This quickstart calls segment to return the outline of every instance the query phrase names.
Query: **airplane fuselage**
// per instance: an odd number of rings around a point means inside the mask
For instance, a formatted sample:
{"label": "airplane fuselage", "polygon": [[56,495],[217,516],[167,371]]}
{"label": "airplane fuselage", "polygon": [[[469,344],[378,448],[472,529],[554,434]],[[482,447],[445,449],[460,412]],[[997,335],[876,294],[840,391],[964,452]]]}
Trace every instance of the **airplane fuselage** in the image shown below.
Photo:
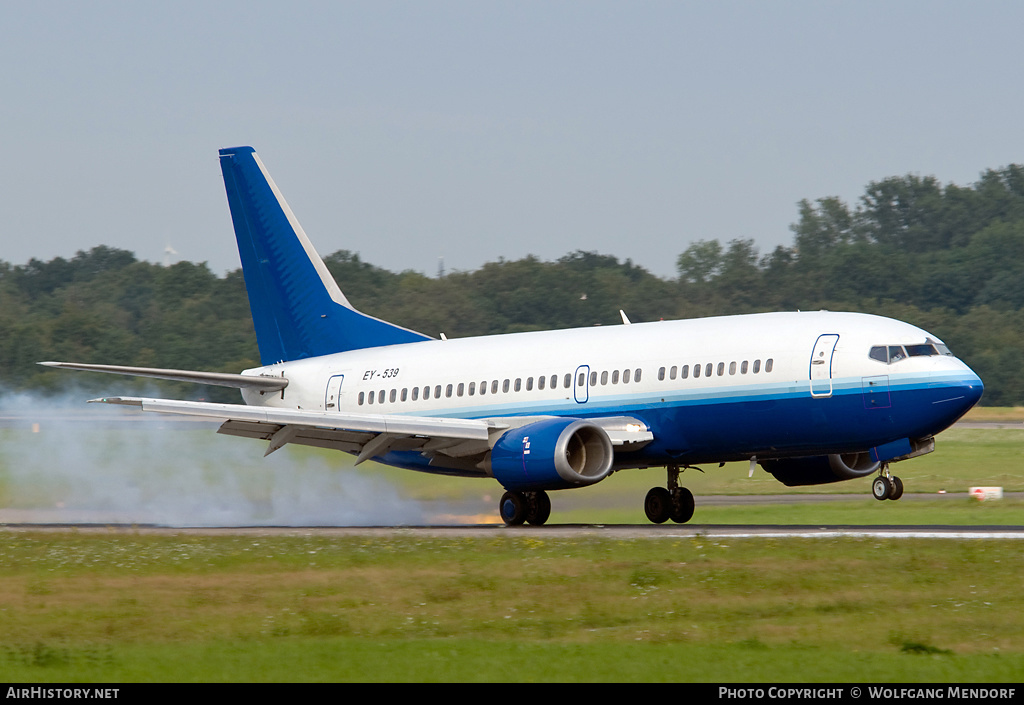
{"label": "airplane fuselage", "polygon": [[[283,394],[242,393],[247,404],[326,411],[463,418],[560,416],[582,418],[629,416],[645,424],[655,439],[633,452],[616,453],[615,468],[636,467],[861,452],[905,439],[926,439],[948,427],[977,401],[983,388],[977,376],[924,330],[895,320],[864,314],[821,312],[758,314],[421,342],[372,348],[271,365],[245,373],[287,377],[292,382]],[[899,346],[906,354],[897,360],[881,360],[871,351]],[[399,464],[431,471],[412,456],[391,459]],[[927,343],[933,352],[910,355],[907,351]]]}

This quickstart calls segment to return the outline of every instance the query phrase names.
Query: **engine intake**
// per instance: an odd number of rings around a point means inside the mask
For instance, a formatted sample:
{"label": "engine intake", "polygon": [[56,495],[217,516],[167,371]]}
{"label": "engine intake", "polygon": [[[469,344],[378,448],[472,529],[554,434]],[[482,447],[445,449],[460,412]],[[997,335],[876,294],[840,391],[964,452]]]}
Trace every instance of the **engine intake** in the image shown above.
{"label": "engine intake", "polygon": [[798,486],[824,484],[868,476],[878,471],[880,463],[872,459],[869,452],[865,452],[797,458],[773,459],[758,461],[760,465],[786,486]]}
{"label": "engine intake", "polygon": [[507,431],[495,444],[489,456],[488,471],[508,490],[529,491],[563,489],[589,485],[600,481],[611,473],[613,457],[612,445],[606,431],[588,420],[569,418],[553,418],[535,422]]}

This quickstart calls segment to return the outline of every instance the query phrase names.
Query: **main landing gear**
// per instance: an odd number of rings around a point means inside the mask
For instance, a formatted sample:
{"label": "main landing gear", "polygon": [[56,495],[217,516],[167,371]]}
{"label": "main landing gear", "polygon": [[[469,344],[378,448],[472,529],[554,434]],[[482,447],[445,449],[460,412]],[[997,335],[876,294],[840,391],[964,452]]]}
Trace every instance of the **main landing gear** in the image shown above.
{"label": "main landing gear", "polygon": [[660,524],[670,519],[677,523],[685,523],[692,518],[695,507],[695,502],[692,494],[686,487],[679,487],[678,480],[680,470],[679,466],[668,466],[667,471],[668,475],[667,488],[659,487],[652,488],[646,495],[644,507],[647,518],[653,523]]}
{"label": "main landing gear", "polygon": [[541,490],[528,492],[507,491],[502,497],[499,504],[499,514],[506,525],[511,526],[521,525],[525,522],[534,525],[542,525],[548,520],[551,510],[551,502],[546,492]]}
{"label": "main landing gear", "polygon": [[904,490],[903,482],[900,478],[891,474],[887,462],[881,466],[879,474],[872,483],[872,493],[875,499],[882,501],[887,499],[892,500],[897,500],[902,497]]}

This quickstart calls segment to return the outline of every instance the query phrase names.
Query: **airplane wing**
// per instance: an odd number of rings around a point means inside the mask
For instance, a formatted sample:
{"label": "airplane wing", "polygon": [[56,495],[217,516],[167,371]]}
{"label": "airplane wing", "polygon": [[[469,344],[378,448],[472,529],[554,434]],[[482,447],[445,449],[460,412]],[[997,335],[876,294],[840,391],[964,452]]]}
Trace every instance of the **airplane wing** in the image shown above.
{"label": "airplane wing", "polygon": [[[222,420],[218,433],[269,441],[265,456],[290,443],[339,450],[357,455],[356,464],[392,451],[415,451],[428,458],[433,467],[485,474],[480,464],[485,455],[508,429],[536,421],[538,417],[471,419],[315,411],[283,408],[134,397],[107,397],[89,401],[138,407],[144,411],[193,416]],[[613,445],[631,450],[652,440],[653,436],[645,424],[628,417],[591,419],[604,429]]]}
{"label": "airplane wing", "polygon": [[358,453],[357,464],[371,457],[384,454],[392,450],[418,450],[430,444],[430,450],[439,451],[457,445],[467,444],[483,454],[488,448],[491,431],[502,432],[509,427],[492,421],[374,414],[352,414],[242,405],[131,397],[108,397],[89,401],[140,407],[144,411],[193,416],[224,420],[218,433],[266,440],[270,442],[266,452],[267,456],[289,442]]}

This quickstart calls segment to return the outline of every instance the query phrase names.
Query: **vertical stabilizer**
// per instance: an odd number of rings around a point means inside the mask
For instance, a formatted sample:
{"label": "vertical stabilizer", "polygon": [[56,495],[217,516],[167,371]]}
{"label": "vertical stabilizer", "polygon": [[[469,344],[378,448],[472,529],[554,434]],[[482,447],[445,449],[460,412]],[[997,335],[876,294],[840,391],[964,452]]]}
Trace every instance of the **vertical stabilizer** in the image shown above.
{"label": "vertical stabilizer", "polygon": [[427,336],[360,313],[346,299],[253,149],[249,147],[220,149],[220,161],[260,352],[262,365],[364,348],[428,340]]}

